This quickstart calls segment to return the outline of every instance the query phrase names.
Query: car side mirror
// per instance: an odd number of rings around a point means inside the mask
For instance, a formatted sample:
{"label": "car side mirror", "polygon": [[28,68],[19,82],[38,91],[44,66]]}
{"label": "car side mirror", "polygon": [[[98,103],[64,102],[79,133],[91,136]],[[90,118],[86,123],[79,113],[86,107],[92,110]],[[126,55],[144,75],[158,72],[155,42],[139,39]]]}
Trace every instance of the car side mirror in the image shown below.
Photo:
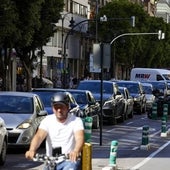
{"label": "car side mirror", "polygon": [[44,116],[48,115],[48,112],[45,110],[43,110],[39,112],[38,115],[39,116]]}

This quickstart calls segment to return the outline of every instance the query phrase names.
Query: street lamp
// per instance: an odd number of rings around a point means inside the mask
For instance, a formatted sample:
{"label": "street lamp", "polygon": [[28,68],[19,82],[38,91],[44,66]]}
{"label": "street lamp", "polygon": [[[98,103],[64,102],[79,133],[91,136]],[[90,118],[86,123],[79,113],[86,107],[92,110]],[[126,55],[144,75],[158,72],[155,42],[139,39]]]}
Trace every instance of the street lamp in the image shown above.
{"label": "street lamp", "polygon": [[[65,59],[64,55],[65,57],[64,52],[64,22],[66,17],[70,14],[73,14],[69,12],[66,12],[68,13],[64,13],[62,16],[61,21],[61,37],[62,35],[61,42],[61,52],[62,58],[63,70],[64,84],[63,82],[64,86],[65,89],[66,86],[66,70],[65,63],[66,62]],[[73,16],[72,16],[70,21],[71,25],[68,26],[71,27],[74,23]]]}
{"label": "street lamp", "polygon": [[145,32],[141,33],[127,33],[121,34],[114,38],[112,40],[110,43],[111,46],[113,42],[119,38],[125,36],[127,36],[132,35],[130,36],[137,35],[158,35],[158,39],[161,40],[159,39],[164,39],[165,37],[165,33],[161,33],[163,32],[160,30],[158,32],[146,33]]}
{"label": "street lamp", "polygon": [[85,22],[93,21],[93,22],[96,20],[87,19],[85,20],[83,20],[78,23],[74,25],[72,21],[72,19],[70,23],[71,23],[70,26],[72,26],[68,33],[67,34],[64,41],[64,45],[63,49],[64,47],[63,59],[63,63],[64,77],[64,82],[63,85],[64,83],[64,88],[66,88],[67,79],[66,78],[66,68],[67,70],[66,65],[66,46],[67,40],[69,36],[72,32],[74,29],[75,28],[81,24]]}
{"label": "street lamp", "polygon": [[[110,46],[119,38],[125,36],[129,36],[144,35],[158,35],[158,39],[161,40],[159,39],[164,39],[165,37],[165,33],[161,33],[163,32],[160,30],[158,32],[146,33],[145,32],[141,33],[127,33],[121,34],[113,38],[111,42],[110,41]],[[115,53],[114,55],[114,78],[116,74],[115,67]]]}
{"label": "street lamp", "polygon": [[[62,56],[63,54],[64,49],[63,51],[64,36],[64,21],[68,14],[73,14],[69,12],[68,12],[64,14],[63,15],[61,19],[62,23],[62,29],[61,27],[62,31],[61,29],[62,33],[62,40],[61,45],[62,43],[61,47],[62,45]],[[72,15],[70,23],[71,22],[74,24],[73,16]],[[69,25],[69,27],[71,26],[73,25]]]}

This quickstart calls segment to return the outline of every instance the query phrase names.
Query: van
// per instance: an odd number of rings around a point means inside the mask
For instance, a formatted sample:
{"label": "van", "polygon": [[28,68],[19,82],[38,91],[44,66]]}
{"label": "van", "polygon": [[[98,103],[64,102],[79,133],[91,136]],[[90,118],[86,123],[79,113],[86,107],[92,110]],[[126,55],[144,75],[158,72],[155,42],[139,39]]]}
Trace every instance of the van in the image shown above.
{"label": "van", "polygon": [[131,70],[130,79],[132,81],[158,81],[162,80],[166,81],[170,81],[170,70],[165,69],[149,68],[134,68]]}

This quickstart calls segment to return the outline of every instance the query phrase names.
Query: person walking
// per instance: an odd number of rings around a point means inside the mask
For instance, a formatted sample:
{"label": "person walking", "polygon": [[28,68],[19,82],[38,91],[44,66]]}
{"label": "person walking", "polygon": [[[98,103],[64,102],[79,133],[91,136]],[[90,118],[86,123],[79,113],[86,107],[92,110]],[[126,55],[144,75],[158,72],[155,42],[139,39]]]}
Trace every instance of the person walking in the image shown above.
{"label": "person walking", "polygon": [[[69,112],[70,107],[69,103],[69,99],[66,92],[58,92],[52,97],[51,101],[52,107],[54,114],[46,116],[41,122],[37,132],[33,138],[30,147],[28,151],[26,151],[25,156],[28,159],[33,159],[35,155],[37,150],[40,146],[42,142],[46,139],[46,155],[48,156],[52,156],[52,154],[55,149],[56,148],[61,147],[61,152],[62,154],[66,154],[69,156],[69,160],[64,161],[60,163],[57,165],[55,170],[80,170],[81,168],[81,160],[79,159],[81,155],[82,150],[84,143],[84,127],[83,122],[81,118],[77,117]],[[48,166],[43,168],[48,170]]]}

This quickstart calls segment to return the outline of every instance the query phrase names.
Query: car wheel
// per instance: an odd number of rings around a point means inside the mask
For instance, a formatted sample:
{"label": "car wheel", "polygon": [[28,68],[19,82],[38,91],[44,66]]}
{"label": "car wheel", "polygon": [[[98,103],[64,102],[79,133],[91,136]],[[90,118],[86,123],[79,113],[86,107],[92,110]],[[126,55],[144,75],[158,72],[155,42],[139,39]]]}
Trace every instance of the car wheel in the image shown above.
{"label": "car wheel", "polygon": [[122,123],[126,120],[125,119],[126,114],[122,114],[120,118],[121,123]]}
{"label": "car wheel", "polygon": [[145,104],[142,110],[142,113],[146,113],[146,104]]}
{"label": "car wheel", "polygon": [[128,118],[127,112],[125,112],[124,115],[124,120],[127,120]]}
{"label": "car wheel", "polygon": [[152,108],[150,108],[147,113],[147,115],[149,119],[152,119]]}
{"label": "car wheel", "polygon": [[134,115],[133,110],[132,110],[130,114],[129,113],[128,118],[133,118]]}
{"label": "car wheel", "polygon": [[97,114],[94,118],[93,116],[93,127],[94,129],[98,129],[99,127],[99,116]]}
{"label": "car wheel", "polygon": [[141,105],[138,111],[139,111],[139,114],[142,114],[143,108]]}
{"label": "car wheel", "polygon": [[7,145],[6,141],[3,142],[2,150],[0,154],[0,165],[4,165],[6,159]]}

